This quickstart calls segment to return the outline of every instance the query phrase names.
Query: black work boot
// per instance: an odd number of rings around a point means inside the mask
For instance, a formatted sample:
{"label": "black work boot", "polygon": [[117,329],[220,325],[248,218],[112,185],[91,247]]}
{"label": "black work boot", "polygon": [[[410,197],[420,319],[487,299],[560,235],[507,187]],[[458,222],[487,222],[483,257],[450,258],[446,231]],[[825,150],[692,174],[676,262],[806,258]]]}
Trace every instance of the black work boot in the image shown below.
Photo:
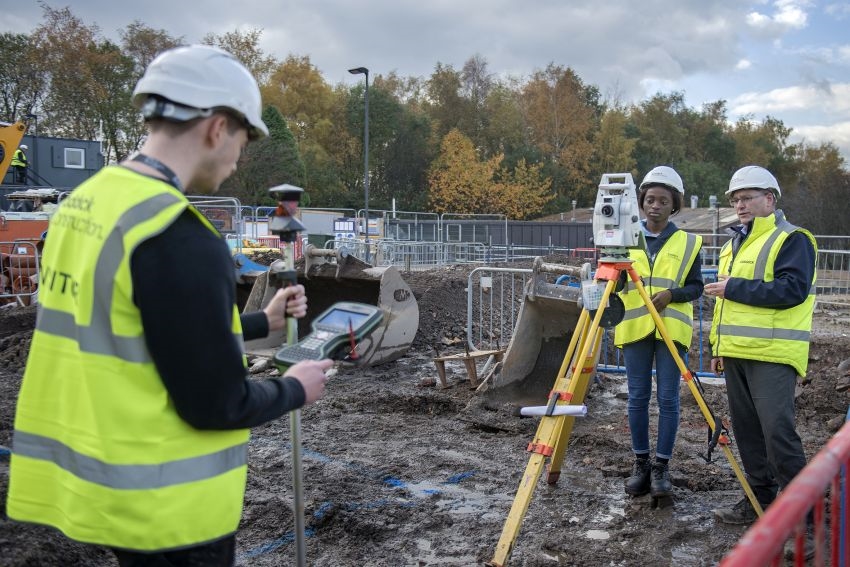
{"label": "black work boot", "polygon": [[653,498],[668,497],[673,496],[673,488],[667,463],[661,463],[657,462],[652,465],[650,493]]}
{"label": "black work boot", "polygon": [[715,517],[720,521],[727,524],[740,525],[750,524],[759,518],[746,496],[740,500],[732,508],[721,508],[713,510]]}
{"label": "black work boot", "polygon": [[641,496],[650,492],[650,479],[651,465],[648,458],[636,458],[633,467],[632,475],[625,481],[625,492],[630,495],[635,496]]}

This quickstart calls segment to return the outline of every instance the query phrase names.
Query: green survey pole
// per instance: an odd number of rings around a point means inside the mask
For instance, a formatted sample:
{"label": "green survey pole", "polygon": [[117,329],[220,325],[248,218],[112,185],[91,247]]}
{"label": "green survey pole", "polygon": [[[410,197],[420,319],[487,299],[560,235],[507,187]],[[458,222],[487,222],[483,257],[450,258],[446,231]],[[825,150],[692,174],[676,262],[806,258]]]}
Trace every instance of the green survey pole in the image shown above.
{"label": "green survey pole", "polygon": [[[286,184],[269,188],[270,193],[278,199],[278,206],[269,218],[269,230],[280,238],[285,270],[275,274],[278,286],[283,287],[297,284],[297,276],[294,265],[295,259],[295,244],[305,227],[294,216],[304,189]],[[290,411],[294,503],[293,510],[295,527],[296,563],[297,567],[306,567],[306,554],[303,487],[302,482],[302,461],[300,435],[301,426],[300,419],[300,409]],[[291,317],[286,317],[286,344],[290,345],[298,342],[297,321]]]}

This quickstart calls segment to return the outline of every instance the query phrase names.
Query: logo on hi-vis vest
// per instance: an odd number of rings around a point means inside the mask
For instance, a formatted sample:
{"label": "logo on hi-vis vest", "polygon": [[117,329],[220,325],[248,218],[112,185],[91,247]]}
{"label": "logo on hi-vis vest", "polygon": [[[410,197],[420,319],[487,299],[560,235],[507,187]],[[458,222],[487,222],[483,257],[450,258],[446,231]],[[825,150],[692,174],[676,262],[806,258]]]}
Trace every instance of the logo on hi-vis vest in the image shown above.
{"label": "logo on hi-vis vest", "polygon": [[96,222],[84,215],[77,216],[76,211],[68,211],[61,208],[50,221],[51,227],[64,228],[100,240],[104,240],[104,228],[102,224]]}
{"label": "logo on hi-vis vest", "polygon": [[71,274],[64,272],[60,272],[46,265],[42,267],[41,281],[41,286],[50,291],[55,291],[61,294],[69,294],[76,299],[79,293],[79,282],[73,279]]}

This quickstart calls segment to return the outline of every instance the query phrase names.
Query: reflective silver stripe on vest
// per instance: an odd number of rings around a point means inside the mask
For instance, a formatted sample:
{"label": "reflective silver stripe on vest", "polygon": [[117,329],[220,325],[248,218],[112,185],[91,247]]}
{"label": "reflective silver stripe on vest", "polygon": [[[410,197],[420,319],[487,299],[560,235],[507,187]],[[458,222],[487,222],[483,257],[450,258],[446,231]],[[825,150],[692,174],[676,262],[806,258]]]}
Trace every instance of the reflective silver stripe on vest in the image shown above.
{"label": "reflective silver stripe on vest", "polygon": [[[754,272],[753,279],[764,280],[766,269],[772,248],[775,242],[782,234],[794,232],[798,228],[781,218],[777,218],[776,228],[768,237],[762,247],[757,258],[754,268]],[[776,216],[779,217],[779,212]]]}
{"label": "reflective silver stripe on vest", "polygon": [[[649,283],[644,286],[648,286],[655,288],[659,288],[670,289],[677,286],[677,282],[668,278],[662,278],[653,276],[649,279]],[[637,290],[637,285],[632,281],[630,279],[625,289],[629,292]]]}
{"label": "reflective silver stripe on vest", "polygon": [[150,490],[209,479],[247,464],[247,442],[211,454],[152,465],[124,465],[110,464],[88,456],[80,454],[61,442],[42,436],[15,430],[13,438],[13,453],[20,456],[49,461],[83,480],[114,489],[139,490]]}
{"label": "reflective silver stripe on vest", "polygon": [[112,332],[111,310],[114,285],[119,267],[124,257],[124,245],[123,236],[136,226],[158,214],[167,208],[181,202],[178,197],[168,194],[160,194],[136,205],[122,215],[105,241],[95,267],[92,315],[90,326],[82,326],[77,324],[72,314],[62,311],[42,307],[39,312],[37,326],[39,331],[63,337],[76,341],[83,352],[112,356],[133,363],[146,363],[151,361],[143,336],[133,337],[119,336]]}
{"label": "reflective silver stripe on vest", "polygon": [[[686,245],[683,256],[684,260],[690,259],[696,246],[697,240],[697,236],[687,233],[686,234]],[[692,265],[683,260],[680,264],[679,271],[676,276],[676,280],[674,285],[678,286],[678,282],[682,281],[686,274],[686,270]]]}
{"label": "reflective silver stripe on vest", "polygon": [[[659,315],[664,318],[668,318],[678,320],[688,325],[692,325],[693,323],[692,319],[680,311],[672,308],[668,309],[666,308],[659,313]],[[644,305],[627,310],[624,316],[623,321],[635,319],[645,316],[649,316],[648,308]]]}
{"label": "reflective silver stripe on vest", "polygon": [[756,338],[761,339],[778,339],[809,342],[811,333],[807,331],[791,329],[769,328],[741,326],[735,325],[722,324],[717,327],[717,333],[720,335],[732,335],[740,337]]}

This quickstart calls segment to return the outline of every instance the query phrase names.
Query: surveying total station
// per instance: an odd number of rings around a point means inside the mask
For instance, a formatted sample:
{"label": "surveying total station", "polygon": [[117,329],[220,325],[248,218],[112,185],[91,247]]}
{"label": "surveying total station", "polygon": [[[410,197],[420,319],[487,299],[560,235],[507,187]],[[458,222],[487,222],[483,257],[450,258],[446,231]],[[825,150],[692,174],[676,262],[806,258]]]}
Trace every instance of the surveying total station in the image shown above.
{"label": "surveying total station", "polygon": [[681,358],[629,257],[629,248],[645,247],[639,216],[638,200],[632,176],[628,173],[603,174],[598,190],[593,219],[594,243],[601,254],[594,279],[582,281],[581,313],[545,406],[540,407],[542,415],[534,437],[526,449],[531,455],[501,534],[494,556],[488,566],[503,567],[507,564],[538,481],[548,460],[547,484],[557,484],[575,418],[584,415],[585,410],[567,411],[561,406],[583,406],[590,381],[595,374],[604,328],[614,327],[623,319],[625,311],[615,288],[622,273],[626,273],[635,286],[709,426],[708,452],[704,459],[710,461],[712,448],[720,446],[754,509],[761,516],[763,511],[729,447],[730,441],[727,432],[719,419],[714,416],[704,400],[699,383]]}

